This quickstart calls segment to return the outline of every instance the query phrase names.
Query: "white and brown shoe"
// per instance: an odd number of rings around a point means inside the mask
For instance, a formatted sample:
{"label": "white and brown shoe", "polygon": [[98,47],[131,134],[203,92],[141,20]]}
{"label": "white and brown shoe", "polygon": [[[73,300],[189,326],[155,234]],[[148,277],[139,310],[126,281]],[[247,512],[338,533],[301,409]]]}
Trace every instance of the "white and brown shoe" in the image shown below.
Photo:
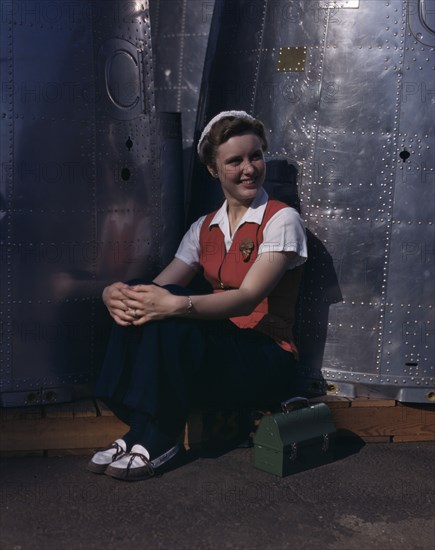
{"label": "white and brown shoe", "polygon": [[176,455],[181,448],[178,444],[170,448],[159,456],[152,459],[147,449],[140,444],[136,444],[132,448],[130,452],[124,454],[119,458],[111,463],[105,470],[105,474],[114,478],[127,481],[134,481],[147,479],[155,475],[159,469]]}
{"label": "white and brown shoe", "polygon": [[90,461],[88,462],[87,467],[88,470],[94,473],[103,474],[108,466],[113,462],[119,459],[124,456],[127,450],[127,445],[123,439],[117,439],[112,443],[108,446],[95,453]]}

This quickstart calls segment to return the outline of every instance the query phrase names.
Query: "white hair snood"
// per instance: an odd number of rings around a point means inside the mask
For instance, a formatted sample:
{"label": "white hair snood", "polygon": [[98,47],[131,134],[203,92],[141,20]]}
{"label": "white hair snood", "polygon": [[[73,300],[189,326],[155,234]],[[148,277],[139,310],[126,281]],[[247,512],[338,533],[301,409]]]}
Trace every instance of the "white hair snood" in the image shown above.
{"label": "white hair snood", "polygon": [[234,117],[251,121],[255,121],[256,119],[244,111],[238,111],[232,110],[234,111],[223,111],[218,114],[210,120],[203,130],[197,146],[197,151],[199,155],[201,145],[203,141],[215,123],[220,120],[227,117]]}

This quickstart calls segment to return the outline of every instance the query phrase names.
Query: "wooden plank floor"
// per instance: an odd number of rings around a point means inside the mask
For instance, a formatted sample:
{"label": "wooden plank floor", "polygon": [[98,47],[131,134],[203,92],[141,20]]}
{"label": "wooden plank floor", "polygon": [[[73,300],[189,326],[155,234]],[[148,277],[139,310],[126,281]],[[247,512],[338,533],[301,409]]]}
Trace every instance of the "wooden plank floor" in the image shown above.
{"label": "wooden plank floor", "polygon": [[[21,454],[44,454],[49,456],[63,454],[91,454],[95,448],[103,447],[127,431],[127,426],[120,421],[101,402],[90,400],[83,400],[78,402],[38,407],[0,409],[0,452],[2,456]],[[332,396],[324,396],[309,400],[313,402],[326,402],[331,409],[339,436],[357,436],[367,442],[435,441],[435,405],[402,404],[392,400],[384,400],[360,398],[354,399]],[[190,415],[184,435],[184,444],[186,449],[200,445],[206,441],[201,412]]]}

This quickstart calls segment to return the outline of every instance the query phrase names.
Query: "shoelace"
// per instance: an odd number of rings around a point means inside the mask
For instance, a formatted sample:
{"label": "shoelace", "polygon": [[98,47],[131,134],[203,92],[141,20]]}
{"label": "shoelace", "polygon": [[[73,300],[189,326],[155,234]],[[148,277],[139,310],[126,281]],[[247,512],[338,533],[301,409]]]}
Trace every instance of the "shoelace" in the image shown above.
{"label": "shoelace", "polygon": [[112,462],[113,462],[122,456],[125,452],[119,444],[115,442],[113,442],[113,443],[101,451],[106,451],[112,449],[112,448],[115,449],[115,452],[112,457]]}
{"label": "shoelace", "polygon": [[128,476],[129,473],[133,462],[136,457],[140,458],[143,461],[149,475],[152,476],[155,474],[154,469],[150,462],[143,454],[135,452],[133,452],[129,453],[130,456],[129,461],[127,465],[126,472]]}

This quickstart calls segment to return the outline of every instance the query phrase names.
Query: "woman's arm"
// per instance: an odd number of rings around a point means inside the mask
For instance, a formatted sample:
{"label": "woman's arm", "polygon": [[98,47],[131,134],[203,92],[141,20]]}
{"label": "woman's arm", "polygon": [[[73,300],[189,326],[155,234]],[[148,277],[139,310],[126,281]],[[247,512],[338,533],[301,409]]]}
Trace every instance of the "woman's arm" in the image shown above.
{"label": "woman's arm", "polygon": [[[166,290],[154,285],[138,285],[123,291],[127,298],[124,303],[127,308],[136,314],[136,318],[131,324],[140,325],[153,320],[158,320],[175,316],[187,316],[200,319],[221,319],[249,314],[273,289],[278,284],[288,267],[296,252],[271,252],[261,254],[250,269],[239,289],[229,290],[221,293],[191,296],[193,308],[189,311],[189,297],[173,295]],[[166,279],[160,276],[154,280],[159,284],[166,284]]]}
{"label": "woman's arm", "polygon": [[230,290],[220,293],[191,297],[193,305],[192,317],[206,319],[215,319],[233,317],[250,314],[263,299],[269,295],[282,278],[288,268],[292,258],[296,256],[296,252],[272,252],[259,255],[257,259],[246,275],[239,289]]}
{"label": "woman's arm", "polygon": [[153,282],[161,286],[169,284],[174,284],[182,286],[188,286],[197,273],[197,270],[187,264],[183,261],[175,257],[171,262],[158,276],[154,278]]}
{"label": "woman's arm", "polygon": [[[117,282],[108,286],[103,290],[102,299],[114,321],[121,326],[127,326],[133,323],[137,319],[134,315],[134,308],[129,307],[127,301],[130,295],[125,292],[132,288],[124,282]],[[187,286],[196,274],[196,270],[179,259],[174,258],[170,264],[152,281],[158,285],[175,284],[182,286]]]}

